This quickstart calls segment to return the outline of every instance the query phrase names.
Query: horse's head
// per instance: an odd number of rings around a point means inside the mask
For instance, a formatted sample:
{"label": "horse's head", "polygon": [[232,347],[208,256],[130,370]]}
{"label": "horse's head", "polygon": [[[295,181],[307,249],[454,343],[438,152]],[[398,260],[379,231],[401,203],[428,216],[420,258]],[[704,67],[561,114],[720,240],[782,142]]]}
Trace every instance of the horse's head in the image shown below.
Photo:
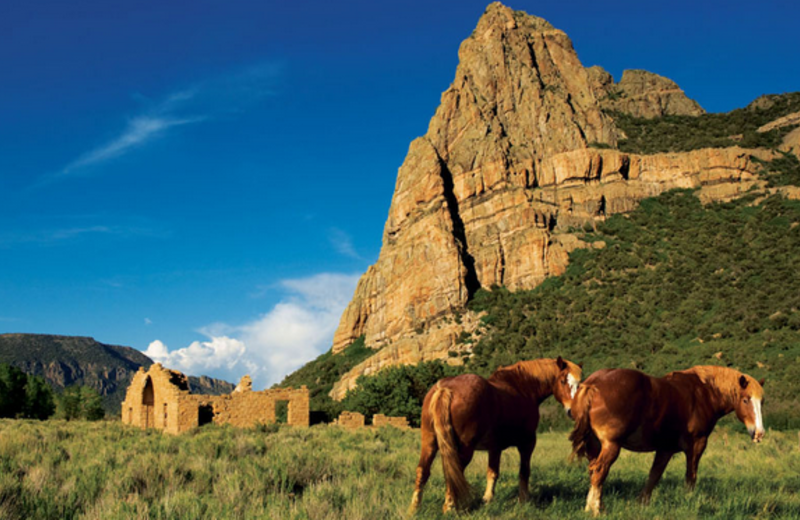
{"label": "horse's head", "polygon": [[553,389],[553,394],[556,400],[563,405],[567,413],[571,418],[571,412],[572,402],[575,396],[582,377],[582,366],[566,360],[559,356],[556,361],[559,372],[556,382]]}
{"label": "horse's head", "polygon": [[757,381],[752,377],[745,375],[741,375],[738,381],[739,385],[739,395],[734,408],[736,415],[740,421],[744,423],[753,441],[757,443],[761,441],[765,432],[763,424],[762,411],[762,407],[764,395],[763,389],[764,379]]}

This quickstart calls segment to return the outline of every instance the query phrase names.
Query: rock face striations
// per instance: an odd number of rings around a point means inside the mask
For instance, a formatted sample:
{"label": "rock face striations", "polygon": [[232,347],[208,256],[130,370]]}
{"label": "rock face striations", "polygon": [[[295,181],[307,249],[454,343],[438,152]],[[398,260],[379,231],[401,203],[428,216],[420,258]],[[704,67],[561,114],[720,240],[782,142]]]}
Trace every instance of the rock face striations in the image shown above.
{"label": "rock face striations", "polygon": [[642,118],[650,118],[671,115],[685,115],[696,116],[705,113],[701,106],[695,101],[688,98],[678,85],[671,80],[650,72],[641,70],[625,70],[619,83],[614,83],[612,76],[599,66],[594,66],[587,69],[592,83],[593,93],[603,109],[614,112],[621,112]]}
{"label": "rock face striations", "polygon": [[461,44],[455,78],[430,122],[427,133],[411,143],[407,157],[400,167],[378,261],[364,274],[334,336],[333,352],[337,353],[363,334],[368,347],[381,350],[348,373],[334,388],[331,395],[340,400],[358,377],[391,365],[445,357],[461,331],[475,324],[454,319],[478,288],[502,285],[512,289],[533,288],[547,277],[564,272],[570,251],[582,244],[568,229],[633,209],[640,200],[677,187],[704,187],[703,195],[711,199],[729,199],[746,190],[755,179],[749,151],[736,148],[699,150],[691,153],[638,156],[611,150],[622,136],[611,117],[602,109],[624,111],[640,117],[703,113],[701,108],[668,79],[642,71],[627,71],[617,85],[600,67],[584,68],[566,34],[543,20],[495,3],[488,7],[472,35]]}

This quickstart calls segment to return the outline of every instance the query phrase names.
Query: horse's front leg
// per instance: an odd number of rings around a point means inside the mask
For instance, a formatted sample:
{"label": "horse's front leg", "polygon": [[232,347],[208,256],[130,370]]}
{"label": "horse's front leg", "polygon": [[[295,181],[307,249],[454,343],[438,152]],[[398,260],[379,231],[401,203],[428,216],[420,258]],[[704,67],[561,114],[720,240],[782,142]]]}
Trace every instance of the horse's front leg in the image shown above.
{"label": "horse's front leg", "polygon": [[528,501],[530,496],[529,491],[529,481],[531,465],[531,457],[536,445],[536,437],[534,435],[530,442],[520,445],[518,448],[520,458],[519,481],[519,501],[524,502]]}
{"label": "horse's front leg", "polygon": [[591,485],[586,504],[585,511],[590,512],[595,516],[599,515],[602,507],[602,488],[611,466],[616,460],[620,451],[620,446],[614,442],[607,441],[603,441],[601,450],[599,455],[589,466]]}
{"label": "horse's front leg", "polygon": [[483,499],[484,503],[490,502],[494,497],[495,486],[498,478],[502,451],[496,448],[489,449],[488,458],[487,479],[486,490]]}
{"label": "horse's front leg", "polygon": [[646,485],[639,498],[642,503],[645,504],[649,503],[650,497],[654,488],[660,480],[666,467],[674,454],[672,451],[657,451],[649,475]]}
{"label": "horse's front leg", "polygon": [[696,483],[699,461],[702,456],[707,444],[707,437],[702,437],[694,440],[694,442],[689,449],[685,451],[687,465],[685,481],[687,486],[690,490],[694,488]]}

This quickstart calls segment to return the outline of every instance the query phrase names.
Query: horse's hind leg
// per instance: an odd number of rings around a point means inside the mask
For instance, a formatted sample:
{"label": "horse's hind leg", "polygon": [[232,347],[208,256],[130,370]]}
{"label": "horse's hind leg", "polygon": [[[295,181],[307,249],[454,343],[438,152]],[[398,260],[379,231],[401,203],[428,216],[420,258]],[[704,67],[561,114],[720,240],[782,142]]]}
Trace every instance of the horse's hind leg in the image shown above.
{"label": "horse's hind leg", "polygon": [[664,471],[672,457],[674,453],[669,451],[657,451],[649,475],[646,485],[640,496],[640,501],[645,504],[649,503],[650,497],[653,490],[660,480]]}
{"label": "horse's hind leg", "polygon": [[488,455],[487,481],[485,493],[483,497],[483,502],[486,503],[490,502],[494,497],[494,493],[496,482],[498,478],[502,451],[497,449],[490,449]]}
{"label": "horse's hind leg", "polygon": [[[461,447],[458,454],[461,473],[465,473],[466,469],[473,457],[475,449],[467,445]],[[446,513],[462,506],[463,504],[456,503],[456,495],[451,488],[449,482],[447,482],[445,501],[443,507],[443,512]]]}
{"label": "horse's hind leg", "polygon": [[607,476],[611,466],[615,461],[619,455],[620,447],[618,444],[606,441],[602,444],[602,448],[598,457],[589,465],[589,469],[591,480],[591,485],[586,504],[585,511],[592,512],[594,516],[599,515],[602,505],[602,486]]}
{"label": "horse's hind leg", "polygon": [[414,513],[417,509],[422,499],[423,490],[429,478],[433,461],[438,450],[438,447],[434,431],[423,426],[421,433],[421,448],[420,459],[416,471],[416,477],[415,486],[409,511],[410,513]]}
{"label": "horse's hind leg", "polygon": [[602,447],[598,438],[592,433],[591,433],[586,441],[586,454],[590,464],[598,457],[601,451]]}
{"label": "horse's hind leg", "polygon": [[536,443],[536,438],[534,437],[530,443],[518,447],[520,459],[519,480],[519,502],[525,502],[529,500],[529,481],[531,465],[531,459]]}

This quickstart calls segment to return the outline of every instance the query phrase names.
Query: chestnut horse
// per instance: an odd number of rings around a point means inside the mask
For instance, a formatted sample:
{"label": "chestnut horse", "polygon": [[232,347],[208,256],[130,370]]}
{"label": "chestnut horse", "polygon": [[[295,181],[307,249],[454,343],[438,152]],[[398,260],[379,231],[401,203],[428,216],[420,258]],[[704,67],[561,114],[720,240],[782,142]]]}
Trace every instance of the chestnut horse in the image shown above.
{"label": "chestnut horse", "polygon": [[416,474],[416,481],[410,511],[415,512],[420,502],[435,455],[440,449],[446,485],[445,512],[454,507],[462,507],[470,495],[470,489],[463,472],[470,462],[476,449],[489,451],[486,492],[483,498],[486,503],[492,499],[500,465],[501,451],[512,446],[517,447],[520,455],[519,486],[519,501],[527,500],[531,456],[535,446],[540,403],[552,394],[568,411],[581,378],[581,366],[559,358],[517,362],[512,366],[498,368],[488,380],[472,373],[442,379],[431,388],[424,399],[421,418],[421,452]]}
{"label": "chestnut horse", "polygon": [[636,370],[624,369],[605,369],[594,373],[581,385],[573,401],[572,413],[576,423],[570,437],[573,444],[573,453],[588,458],[591,483],[585,510],[598,515],[602,506],[602,486],[622,447],[635,452],[655,451],[655,458],[646,484],[640,498],[646,504],[673,454],[683,451],[687,459],[686,484],[691,489],[696,482],[698,463],[705,449],[708,438],[720,418],[733,411],[746,426],[754,442],[760,442],[764,434],[761,406],[763,399],[762,383],[734,369],[714,366],[696,366],[687,370],[672,372],[661,378],[655,378]]}

